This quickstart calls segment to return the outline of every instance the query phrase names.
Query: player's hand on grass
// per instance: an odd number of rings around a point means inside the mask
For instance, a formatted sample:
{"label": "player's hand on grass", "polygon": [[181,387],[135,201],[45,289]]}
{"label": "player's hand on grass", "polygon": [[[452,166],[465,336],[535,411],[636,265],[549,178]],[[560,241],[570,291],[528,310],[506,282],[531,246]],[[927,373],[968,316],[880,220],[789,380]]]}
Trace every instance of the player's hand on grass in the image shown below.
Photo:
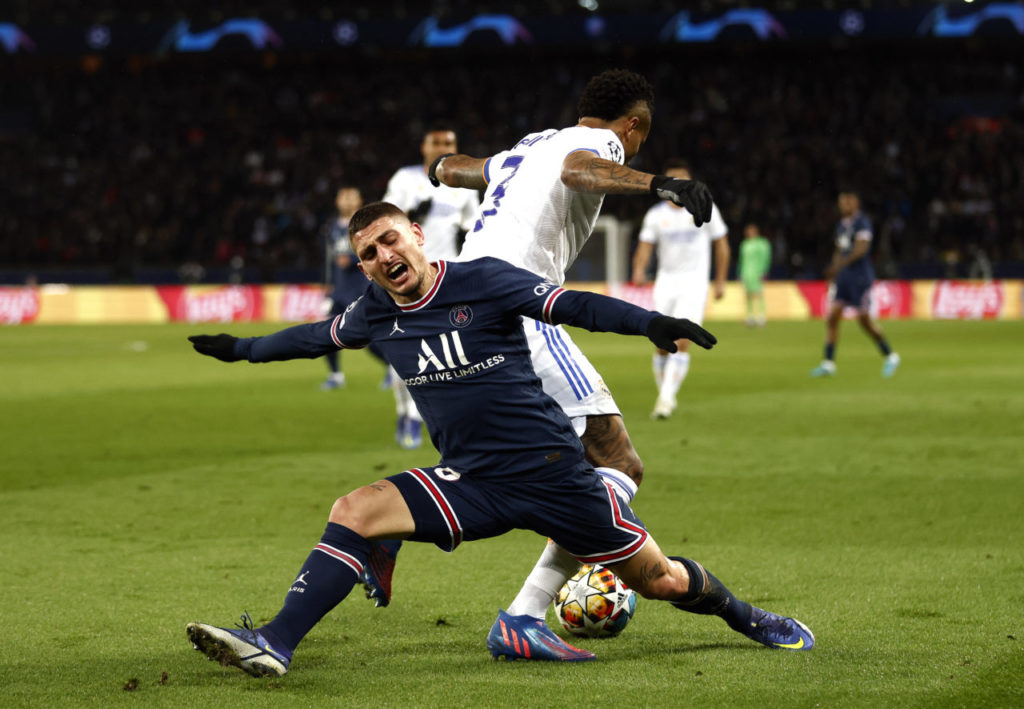
{"label": "player's hand on grass", "polygon": [[691,214],[697,227],[710,220],[712,211],[712,197],[709,188],[702,182],[695,180],[685,180],[661,175],[657,175],[652,179],[650,191],[661,199],[670,201],[679,206],[686,208]]}
{"label": "player's hand on grass", "polygon": [[678,351],[676,340],[687,339],[706,349],[711,349],[717,342],[717,338],[699,325],[687,319],[674,318],[658,314],[651,322],[647,329],[646,335],[658,348],[670,352]]}
{"label": "player's hand on grass", "polygon": [[201,354],[213,357],[225,362],[233,362],[238,361],[242,358],[235,354],[235,344],[239,338],[222,333],[215,335],[197,335],[189,336],[188,340],[192,343],[195,350]]}

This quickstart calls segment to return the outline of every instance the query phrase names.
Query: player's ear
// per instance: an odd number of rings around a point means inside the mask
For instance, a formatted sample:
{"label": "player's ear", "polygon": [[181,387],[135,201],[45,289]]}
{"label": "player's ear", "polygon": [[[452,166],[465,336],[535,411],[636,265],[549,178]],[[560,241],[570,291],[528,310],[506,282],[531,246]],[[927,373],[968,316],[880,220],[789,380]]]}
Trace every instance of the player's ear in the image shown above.
{"label": "player's ear", "polygon": [[363,262],[357,262],[357,267],[360,271],[368,280],[372,280],[372,277],[367,273],[365,268],[362,263]]}
{"label": "player's ear", "polygon": [[418,245],[421,246],[425,243],[425,237],[421,227],[418,223],[412,222],[411,225],[411,229],[415,237],[415,240]]}

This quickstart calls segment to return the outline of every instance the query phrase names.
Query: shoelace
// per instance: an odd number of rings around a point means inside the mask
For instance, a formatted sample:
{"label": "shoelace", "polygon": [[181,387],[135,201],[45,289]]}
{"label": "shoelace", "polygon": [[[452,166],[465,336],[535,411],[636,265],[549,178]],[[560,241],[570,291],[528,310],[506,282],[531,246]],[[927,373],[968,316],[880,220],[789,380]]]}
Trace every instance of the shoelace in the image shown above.
{"label": "shoelace", "polygon": [[252,644],[256,644],[256,640],[257,640],[253,622],[247,611],[243,611],[243,613],[240,617],[242,623],[240,626],[237,622],[234,626],[249,633]]}

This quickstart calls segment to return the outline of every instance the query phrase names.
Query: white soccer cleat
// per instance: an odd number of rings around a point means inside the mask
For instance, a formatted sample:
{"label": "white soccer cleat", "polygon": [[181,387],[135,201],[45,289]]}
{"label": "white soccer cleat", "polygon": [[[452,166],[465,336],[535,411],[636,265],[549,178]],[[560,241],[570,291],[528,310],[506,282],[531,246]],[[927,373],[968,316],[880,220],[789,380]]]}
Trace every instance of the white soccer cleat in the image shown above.
{"label": "white soccer cleat", "polygon": [[884,360],[882,371],[882,376],[886,378],[892,377],[895,373],[901,361],[899,354],[895,352],[891,352]]}
{"label": "white soccer cleat", "polygon": [[661,420],[668,419],[674,411],[675,407],[675,403],[659,398],[651,414],[651,418],[655,420]]}
{"label": "white soccer cleat", "polygon": [[815,378],[836,376],[836,366],[834,362],[829,360],[824,360],[810,372],[810,376]]}

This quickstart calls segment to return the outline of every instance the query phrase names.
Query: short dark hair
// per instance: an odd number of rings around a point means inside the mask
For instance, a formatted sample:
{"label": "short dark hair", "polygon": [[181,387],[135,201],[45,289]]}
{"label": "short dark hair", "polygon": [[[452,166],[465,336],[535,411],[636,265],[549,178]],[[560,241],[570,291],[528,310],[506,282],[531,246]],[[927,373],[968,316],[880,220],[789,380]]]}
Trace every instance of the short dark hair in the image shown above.
{"label": "short dark hair", "polygon": [[449,132],[456,133],[454,125],[452,122],[445,120],[437,120],[429,124],[424,131],[424,139],[429,133],[440,132]]}
{"label": "short dark hair", "polygon": [[636,103],[645,102],[649,110],[653,115],[654,105],[654,92],[652,86],[643,76],[624,69],[615,69],[605,71],[591,78],[583,90],[578,105],[579,117],[593,117],[607,121],[611,121],[627,114]]}
{"label": "short dark hair", "polygon": [[685,170],[692,174],[693,173],[692,164],[686,159],[678,157],[675,157],[667,160],[664,166],[665,171],[680,169],[681,170]]}
{"label": "short dark hair", "polygon": [[405,212],[393,204],[388,202],[379,201],[367,204],[354,213],[349,222],[349,234],[350,238],[374,222],[383,217],[389,216],[402,218],[408,221],[408,217]]}

